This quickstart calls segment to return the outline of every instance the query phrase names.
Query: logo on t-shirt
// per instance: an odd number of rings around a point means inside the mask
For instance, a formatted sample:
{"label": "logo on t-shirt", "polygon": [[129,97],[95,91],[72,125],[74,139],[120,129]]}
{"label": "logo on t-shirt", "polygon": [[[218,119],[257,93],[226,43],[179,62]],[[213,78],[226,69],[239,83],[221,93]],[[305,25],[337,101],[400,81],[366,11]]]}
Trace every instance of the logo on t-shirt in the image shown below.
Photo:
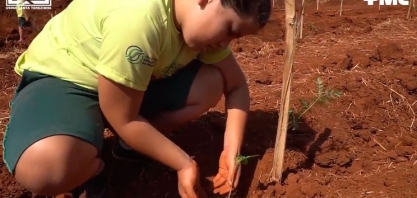
{"label": "logo on t-shirt", "polygon": [[151,67],[153,67],[156,60],[155,58],[152,58],[145,54],[141,48],[137,46],[133,45],[131,45],[126,49],[126,53],[125,55],[127,59],[131,64],[135,65],[142,64]]}
{"label": "logo on t-shirt", "polygon": [[175,73],[177,70],[183,67],[183,65],[175,62],[174,62],[168,66],[164,68],[163,68],[162,72],[164,77],[168,77]]}

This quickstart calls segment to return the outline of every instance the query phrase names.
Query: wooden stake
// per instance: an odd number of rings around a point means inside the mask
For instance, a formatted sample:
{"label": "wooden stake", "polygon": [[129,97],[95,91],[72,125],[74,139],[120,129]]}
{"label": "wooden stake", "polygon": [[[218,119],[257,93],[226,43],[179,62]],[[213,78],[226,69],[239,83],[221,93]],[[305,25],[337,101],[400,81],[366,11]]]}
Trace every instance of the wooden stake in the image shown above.
{"label": "wooden stake", "polygon": [[299,38],[302,39],[303,29],[304,12],[304,6],[305,0],[302,0],[301,16],[300,19],[299,34]]}
{"label": "wooden stake", "polygon": [[284,154],[286,143],[287,132],[288,122],[288,117],[290,97],[292,77],[293,65],[293,59],[295,51],[295,30],[296,26],[295,15],[295,0],[285,0],[285,7],[286,39],[286,47],[285,51],[286,53],[284,65],[283,79],[281,97],[281,104],[277,129],[277,133],[275,145],[274,157],[272,177],[271,180],[277,182],[281,182],[284,160]]}
{"label": "wooden stake", "polygon": [[342,16],[343,2],[343,0],[341,0],[340,7],[340,16]]}
{"label": "wooden stake", "polygon": [[409,0],[409,6],[407,16],[406,18],[409,19],[410,18],[410,14],[412,9],[414,6],[414,0]]}
{"label": "wooden stake", "polygon": [[318,11],[319,9],[319,0],[316,0],[317,8]]}

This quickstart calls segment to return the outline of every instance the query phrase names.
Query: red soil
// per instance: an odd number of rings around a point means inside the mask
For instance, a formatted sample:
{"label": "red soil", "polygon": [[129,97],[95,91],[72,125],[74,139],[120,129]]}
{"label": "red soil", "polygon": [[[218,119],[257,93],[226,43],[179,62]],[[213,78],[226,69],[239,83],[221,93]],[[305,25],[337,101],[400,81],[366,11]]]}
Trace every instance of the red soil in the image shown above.
{"label": "red soil", "polygon": [[[401,6],[382,7],[379,12],[377,6],[368,6],[362,1],[356,0],[344,4],[343,15],[339,16],[339,1],[320,4],[320,10],[316,11],[315,2],[307,1],[303,39],[299,41],[295,59],[291,104],[296,110],[302,106],[298,99],[314,98],[317,92],[316,79],[320,76],[326,87],[342,91],[342,96],[326,106],[315,106],[303,116],[300,129],[288,131],[284,178],[283,184],[273,184],[265,182],[272,168],[274,146],[281,89],[284,46],[283,11],[276,9],[270,23],[259,35],[242,38],[233,44],[234,51],[245,72],[250,86],[251,98],[251,109],[243,151],[245,155],[259,154],[259,158],[252,159],[243,169],[239,187],[235,197],[369,197],[417,197],[417,124],[414,119],[417,108],[417,19],[405,20],[407,7]],[[106,156],[106,169],[109,179],[104,197],[177,197],[176,173],[164,171],[160,166],[144,167],[134,163],[119,163]],[[14,10],[0,10],[0,64],[1,77],[0,110],[0,130],[3,131],[8,120],[8,103],[19,80],[12,70],[16,59],[51,15],[63,9],[70,1],[53,1],[53,10],[34,10],[35,29],[26,30],[27,42],[18,45],[17,22]],[[200,166],[204,182],[216,173],[225,124],[224,106],[222,102],[198,120],[190,123],[179,132],[172,136],[173,140],[195,157]],[[16,183],[8,172],[4,164],[0,161],[0,197],[35,197]],[[107,145],[113,139],[110,135],[106,140]]]}

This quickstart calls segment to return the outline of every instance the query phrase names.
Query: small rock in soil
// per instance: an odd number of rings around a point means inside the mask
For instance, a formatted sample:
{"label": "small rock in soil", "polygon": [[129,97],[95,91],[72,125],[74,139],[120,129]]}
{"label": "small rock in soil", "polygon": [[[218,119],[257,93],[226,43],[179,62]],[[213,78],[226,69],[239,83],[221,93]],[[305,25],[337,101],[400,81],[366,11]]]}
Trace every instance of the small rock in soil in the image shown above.
{"label": "small rock in soil", "polygon": [[348,168],[348,172],[352,174],[353,174],[362,170],[362,162],[358,160],[354,160],[356,161],[353,161],[351,166]]}
{"label": "small rock in soil", "polygon": [[384,182],[384,186],[389,187],[393,185],[395,183],[391,180],[393,179],[386,178],[386,180]]}
{"label": "small rock in soil", "polygon": [[353,158],[355,158],[349,153],[344,151],[340,151],[336,152],[337,151],[334,151],[330,152],[318,155],[314,160],[317,165],[324,167],[333,167],[334,165],[343,166],[348,166],[350,162],[351,163]]}
{"label": "small rock in soil", "polygon": [[300,190],[301,190],[302,193],[308,197],[311,198],[315,197],[318,193],[318,188],[316,186],[309,184],[305,184],[307,185],[302,185]]}
{"label": "small rock in soil", "polygon": [[255,80],[256,83],[261,84],[268,85],[272,84],[272,81],[270,80]]}
{"label": "small rock in soil", "polygon": [[416,144],[416,143],[415,139],[411,138],[408,136],[404,136],[400,138],[400,140],[404,146],[412,146]]}
{"label": "small rock in soil", "polygon": [[343,69],[348,70],[352,69],[354,65],[353,64],[353,60],[352,58],[348,56],[348,57],[345,58],[339,65],[340,68]]}
{"label": "small rock in soil", "polygon": [[299,185],[295,184],[293,185],[288,185],[286,188],[286,195],[288,195],[288,198],[294,198],[303,197],[303,193],[301,191],[301,187]]}
{"label": "small rock in soil", "polygon": [[276,184],[275,186],[275,190],[276,194],[280,195],[284,195],[286,192],[285,186],[283,186],[280,184]]}
{"label": "small rock in soil", "polygon": [[359,133],[358,131],[358,136],[364,140],[364,141],[368,142],[370,140],[371,132],[367,131],[360,131]]}
{"label": "small rock in soil", "polygon": [[387,153],[388,157],[394,160],[395,160],[398,156],[397,152],[393,151],[391,151]]}
{"label": "small rock in soil", "polygon": [[293,185],[298,183],[299,179],[299,175],[292,173],[290,173],[287,178],[287,184],[289,185]]}
{"label": "small rock in soil", "polygon": [[396,158],[395,162],[399,163],[400,162],[404,162],[408,161],[407,158],[399,156],[400,157]]}
{"label": "small rock in soil", "polygon": [[369,141],[368,144],[368,146],[372,148],[373,147],[377,145],[378,144],[374,141]]}
{"label": "small rock in soil", "polygon": [[264,190],[264,195],[266,195],[268,197],[272,197],[275,192],[276,194],[275,186],[273,185],[269,185],[267,189],[266,188],[266,193]]}
{"label": "small rock in soil", "polygon": [[404,157],[409,156],[415,153],[415,151],[413,147],[409,146],[401,146],[397,148],[397,152],[398,156],[400,156]]}
{"label": "small rock in soil", "polygon": [[385,61],[398,60],[402,58],[403,58],[403,49],[399,47],[396,43],[390,42],[392,43],[384,43],[380,44],[376,50],[375,49],[374,55],[370,58],[377,61]]}
{"label": "small rock in soil", "polygon": [[400,142],[397,138],[393,137],[386,137],[387,142],[391,144],[394,144],[394,146],[398,144]]}

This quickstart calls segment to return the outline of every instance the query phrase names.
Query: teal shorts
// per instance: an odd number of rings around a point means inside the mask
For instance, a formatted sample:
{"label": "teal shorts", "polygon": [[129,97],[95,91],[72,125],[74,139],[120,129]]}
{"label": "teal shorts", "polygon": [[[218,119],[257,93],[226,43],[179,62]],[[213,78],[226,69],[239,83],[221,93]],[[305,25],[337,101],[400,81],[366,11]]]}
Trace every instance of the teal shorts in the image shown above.
{"label": "teal shorts", "polygon": [[28,21],[23,17],[18,17],[18,21],[19,27],[29,27],[30,26],[30,22]]}
{"label": "teal shorts", "polygon": [[[15,167],[20,157],[29,146],[38,141],[49,136],[58,135],[67,135],[79,138],[93,145],[100,151],[103,144],[103,132],[105,128],[110,128],[105,119],[99,106],[98,93],[76,85],[70,82],[46,75],[25,70],[20,83],[10,104],[10,120],[8,124],[3,142],[4,149],[3,154],[4,161],[10,172],[14,174]],[[189,92],[195,77],[201,66],[201,62],[194,60],[183,69],[180,70],[172,76],[164,79],[151,81],[145,93],[139,114],[150,120],[162,112],[174,111],[185,107]]]}

